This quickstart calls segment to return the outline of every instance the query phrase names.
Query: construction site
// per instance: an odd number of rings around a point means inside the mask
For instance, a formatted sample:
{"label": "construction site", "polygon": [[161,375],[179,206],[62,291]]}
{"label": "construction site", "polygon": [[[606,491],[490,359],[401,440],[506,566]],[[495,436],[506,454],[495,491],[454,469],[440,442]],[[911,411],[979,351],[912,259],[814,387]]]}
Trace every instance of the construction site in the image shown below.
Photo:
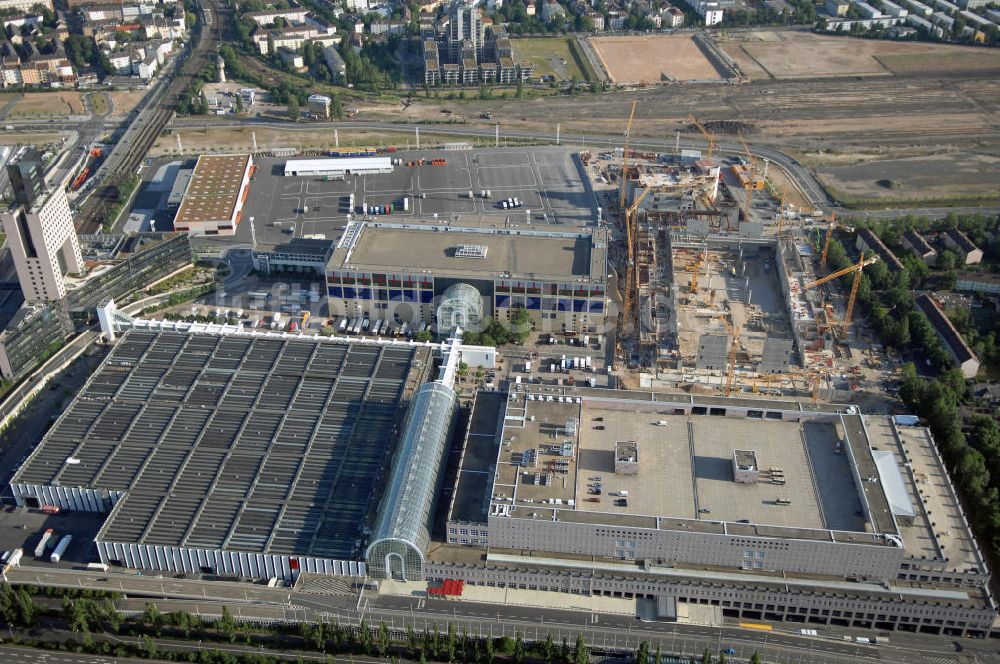
{"label": "construction site", "polygon": [[[861,271],[878,257],[861,255],[858,263],[832,274],[825,262],[836,221],[786,205],[784,193],[768,179],[768,161],[756,158],[740,135],[744,153],[721,158],[715,154],[716,136],[693,117],[688,119],[708,141],[706,151],[680,150],[671,155],[651,154],[629,148],[635,109],[633,105],[623,144],[612,156],[600,155],[596,188],[602,181],[615,189],[609,206],[617,222],[611,263],[617,274],[622,307],[615,325],[618,371],[627,387],[658,388],[678,387],[724,393],[812,394],[812,399],[847,399],[862,381],[861,348],[853,350],[848,340]],[[839,277],[855,275],[847,297],[833,289]],[[878,360],[871,354],[867,366],[878,369]]]}

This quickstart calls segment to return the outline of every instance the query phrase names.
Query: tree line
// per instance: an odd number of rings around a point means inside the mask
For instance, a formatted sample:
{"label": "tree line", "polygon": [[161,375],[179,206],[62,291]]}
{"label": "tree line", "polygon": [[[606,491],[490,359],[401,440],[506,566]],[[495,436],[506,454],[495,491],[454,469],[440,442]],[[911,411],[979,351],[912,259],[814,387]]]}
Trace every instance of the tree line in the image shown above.
{"label": "tree line", "polygon": [[[61,606],[56,609],[52,601],[38,600],[38,588],[0,584],[0,618],[12,629],[13,642],[36,647],[120,657],[135,657],[216,664],[273,664],[300,659],[295,651],[325,653],[327,662],[340,661],[339,655],[362,655],[395,661],[444,662],[452,664],[588,664],[591,656],[581,633],[572,643],[565,637],[558,642],[548,633],[544,640],[527,641],[519,631],[512,636],[492,637],[471,634],[449,622],[442,630],[437,623],[418,632],[409,626],[405,631],[391,630],[383,623],[374,626],[363,620],[357,628],[324,622],[307,622],[264,626],[238,620],[226,606],[214,621],[183,611],[161,612],[154,603],[147,603],[141,614],[125,618],[113,605],[118,593],[45,588],[50,597],[62,597]],[[659,645],[654,650],[647,641],[642,641],[635,650],[621,653],[630,656],[636,664],[658,664],[664,658]],[[50,632],[71,631],[78,637],[61,641],[26,638],[20,631],[45,626]],[[701,657],[691,656],[690,664],[728,664],[728,655],[705,649]],[[262,649],[258,652],[223,652],[212,645],[228,643]],[[204,646],[196,650],[180,649],[162,639],[197,641]],[[285,650],[289,654],[280,656],[262,652],[264,648]],[[755,650],[750,659],[751,664],[761,664],[762,658]],[[113,635],[127,636],[136,639],[104,638]]]}
{"label": "tree line", "polygon": [[[966,419],[964,413],[971,400],[969,387],[923,313],[915,307],[913,290],[933,281],[936,277],[914,256],[903,257],[904,270],[892,274],[881,261],[867,268],[862,275],[857,299],[885,345],[924,359],[925,370],[918,372],[916,364],[910,362],[903,366],[899,396],[909,408],[926,422],[959,493],[979,542],[995,558],[1000,557],[1000,427],[994,417],[978,415]],[[904,230],[939,231],[959,227],[975,241],[985,244],[1000,225],[1000,218],[981,215],[953,216],[937,221],[910,217],[880,222],[860,222],[859,227],[870,227],[889,246],[897,244]],[[828,257],[829,267],[833,272],[852,263],[843,244],[838,239],[831,242]],[[995,240],[988,244],[987,256],[1000,257],[1000,248]],[[942,266],[954,268],[954,257],[942,259]],[[848,288],[853,275],[847,275],[841,279]],[[995,335],[991,330],[989,337],[991,346]],[[982,269],[996,269],[994,263]],[[996,358],[995,348],[989,356]]]}

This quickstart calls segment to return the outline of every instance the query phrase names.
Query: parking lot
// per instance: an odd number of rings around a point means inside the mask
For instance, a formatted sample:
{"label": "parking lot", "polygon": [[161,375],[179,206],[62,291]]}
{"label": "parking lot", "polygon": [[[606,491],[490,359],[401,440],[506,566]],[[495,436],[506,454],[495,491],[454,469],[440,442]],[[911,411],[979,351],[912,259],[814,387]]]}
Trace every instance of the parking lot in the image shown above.
{"label": "parking lot", "polygon": [[[344,180],[328,180],[324,177],[284,177],[285,158],[261,157],[250,188],[241,223],[234,237],[197,239],[198,245],[246,245],[252,242],[249,219],[253,219],[257,245],[274,245],[293,237],[316,235],[337,240],[350,214],[358,214],[364,207],[393,205],[392,221],[404,221],[513,226],[546,224],[581,226],[594,222],[597,204],[577,158],[568,149],[549,147],[488,150],[396,152],[391,156],[402,161],[391,174],[349,176]],[[407,166],[420,159],[446,158],[446,165]],[[504,210],[502,200],[517,197],[522,204],[516,210]],[[152,172],[171,161],[157,160]],[[350,194],[354,195],[355,210],[350,210]],[[167,182],[157,184],[158,189],[169,187]],[[405,212],[403,198],[408,198]]]}
{"label": "parking lot", "polygon": [[[15,508],[8,505],[0,514],[0,553],[20,548],[24,551],[21,566],[34,565],[49,567],[70,568],[98,560],[97,549],[93,542],[98,531],[107,518],[106,514],[79,512],[52,515],[43,513],[37,509]],[[72,535],[72,540],[58,563],[51,563],[50,556],[60,539],[66,535]],[[42,556],[35,559],[35,550],[45,530],[50,528],[53,533]]]}

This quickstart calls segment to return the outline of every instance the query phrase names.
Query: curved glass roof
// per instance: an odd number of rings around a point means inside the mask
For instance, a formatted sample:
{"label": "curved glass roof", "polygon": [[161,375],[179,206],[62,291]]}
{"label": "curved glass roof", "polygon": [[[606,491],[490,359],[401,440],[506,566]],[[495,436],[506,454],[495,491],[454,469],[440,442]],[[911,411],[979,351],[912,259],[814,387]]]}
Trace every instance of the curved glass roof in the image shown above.
{"label": "curved glass roof", "polygon": [[452,284],[442,295],[442,301],[437,310],[437,323],[439,333],[449,332],[459,326],[470,330],[479,331],[483,318],[483,298],[476,288],[463,282]]}
{"label": "curved glass roof", "polygon": [[457,397],[452,389],[440,383],[428,383],[420,388],[414,396],[405,421],[398,455],[393,466],[389,485],[376,524],[369,553],[380,539],[397,539],[409,543],[423,555],[430,539],[429,526],[438,481],[458,404]]}

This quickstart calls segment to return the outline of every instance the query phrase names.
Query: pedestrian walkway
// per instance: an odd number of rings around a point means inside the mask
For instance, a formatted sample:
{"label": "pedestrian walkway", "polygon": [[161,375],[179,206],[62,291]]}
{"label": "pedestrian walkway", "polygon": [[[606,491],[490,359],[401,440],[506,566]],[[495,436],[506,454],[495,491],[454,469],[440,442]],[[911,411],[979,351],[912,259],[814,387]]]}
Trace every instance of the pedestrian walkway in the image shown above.
{"label": "pedestrian walkway", "polygon": [[336,577],[304,573],[299,576],[294,589],[298,592],[320,595],[347,596],[354,596],[358,593],[351,587],[351,581]]}
{"label": "pedestrian walkway", "polygon": [[[634,616],[636,611],[636,601],[631,599],[578,595],[560,592],[466,585],[461,596],[448,596],[449,601],[463,601],[512,606],[520,606]],[[379,594],[427,598],[427,583],[386,580],[379,583]]]}
{"label": "pedestrian walkway", "polygon": [[16,104],[24,97],[23,93],[15,93],[0,109],[0,120],[6,119],[8,115]]}

